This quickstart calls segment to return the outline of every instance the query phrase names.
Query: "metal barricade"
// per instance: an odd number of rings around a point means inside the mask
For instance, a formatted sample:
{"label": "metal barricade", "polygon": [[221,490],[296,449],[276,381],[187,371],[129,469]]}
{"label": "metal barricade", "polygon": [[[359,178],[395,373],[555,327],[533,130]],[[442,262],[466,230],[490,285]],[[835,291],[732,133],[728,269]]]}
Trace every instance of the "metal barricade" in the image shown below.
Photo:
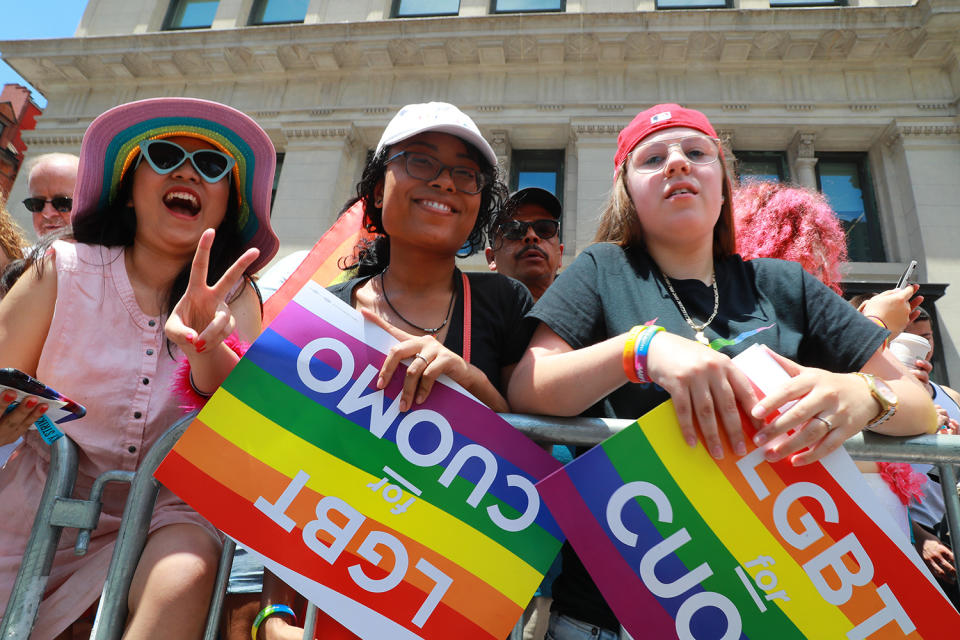
{"label": "metal barricade", "polygon": [[[62,438],[52,446],[50,471],[25,554],[0,629],[0,640],[26,640],[33,625],[62,529],[68,527],[81,529],[76,546],[78,554],[85,553],[90,531],[98,521],[103,484],[113,481],[130,481],[131,487],[91,636],[91,640],[115,640],[122,636],[127,615],[127,594],[146,540],[160,483],[153,478],[154,471],[196,415],[191,413],[169,428],[147,454],[137,472],[106,472],[95,481],[90,500],[70,499],[76,474],[77,460],[75,445],[67,438]],[[891,437],[865,432],[845,442],[846,449],[855,460],[921,463],[935,464],[939,469],[951,539],[955,541],[960,533],[960,500],[957,495],[955,465],[960,464],[960,437],[934,435]],[[535,441],[545,444],[593,446],[634,422],[629,420],[549,417],[518,414],[501,414],[506,421]],[[203,640],[215,640],[235,544],[228,538],[224,544]],[[317,609],[310,603],[305,620],[304,640],[312,639]],[[519,623],[511,635],[511,640],[520,640],[522,631]]]}

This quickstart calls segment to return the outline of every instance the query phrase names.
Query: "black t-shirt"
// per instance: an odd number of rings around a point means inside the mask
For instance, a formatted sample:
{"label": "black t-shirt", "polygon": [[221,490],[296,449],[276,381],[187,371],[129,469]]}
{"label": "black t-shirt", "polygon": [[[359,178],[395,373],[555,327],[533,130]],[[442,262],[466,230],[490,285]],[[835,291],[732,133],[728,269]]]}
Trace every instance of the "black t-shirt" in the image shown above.
{"label": "black t-shirt", "polygon": [[[715,270],[719,296],[719,313],[704,331],[713,348],[732,357],[758,342],[799,363],[836,372],[858,371],[870,358],[888,334],[795,263],[771,259],[742,260],[738,255],[716,261]],[[665,327],[667,331],[693,339],[694,331],[689,327],[644,249],[624,248],[607,242],[589,246],[540,298],[529,315],[545,323],[575,350],[626,332],[635,325],[649,323]],[[553,586],[555,605],[564,614],[614,630],[619,624],[569,545],[564,547],[564,570]],[[668,394],[654,385],[626,383],[589,410],[586,415],[635,419],[669,398]],[[672,280],[674,289],[694,322],[700,324],[710,316],[714,307],[713,288],[697,280]]]}
{"label": "black t-shirt", "polygon": [[[470,363],[478,367],[501,393],[505,393],[501,379],[502,368],[517,363],[523,354],[537,323],[525,316],[533,305],[532,296],[523,284],[511,278],[495,273],[467,273],[471,296],[471,352]],[[464,301],[462,280],[457,269],[456,286],[456,300],[450,322],[450,326],[443,344],[454,353],[463,356],[463,337]],[[352,306],[352,292],[368,278],[356,278],[345,282],[331,286],[328,290]]]}

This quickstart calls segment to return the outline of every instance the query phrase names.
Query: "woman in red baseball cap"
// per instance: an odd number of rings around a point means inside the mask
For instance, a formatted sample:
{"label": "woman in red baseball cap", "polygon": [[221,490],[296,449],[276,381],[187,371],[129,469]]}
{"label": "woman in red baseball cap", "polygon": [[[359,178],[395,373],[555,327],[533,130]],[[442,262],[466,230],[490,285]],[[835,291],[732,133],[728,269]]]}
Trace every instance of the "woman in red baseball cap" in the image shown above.
{"label": "woman in red baseball cap", "polygon": [[[910,434],[936,430],[936,413],[920,386],[882,348],[888,331],[867,319],[795,263],[769,259],[744,261],[736,254],[730,180],[716,132],[702,112],[663,103],[641,113],[619,134],[612,191],[592,246],[588,247],[542,296],[530,314],[541,321],[527,351],[510,380],[507,398],[513,411],[562,415],[583,414],[635,419],[669,398],[673,401],[683,437],[692,448],[702,440],[713,458],[746,453],[739,406],[759,430],[753,439],[770,461],[788,458],[797,466],[818,460],[865,427],[889,434]],[[554,585],[554,610],[547,638],[615,638],[619,623],[570,547],[565,547],[563,572]],[[729,359],[754,344],[765,345],[793,379],[759,403],[748,380]],[[791,399],[797,404],[764,426],[764,420]]]}

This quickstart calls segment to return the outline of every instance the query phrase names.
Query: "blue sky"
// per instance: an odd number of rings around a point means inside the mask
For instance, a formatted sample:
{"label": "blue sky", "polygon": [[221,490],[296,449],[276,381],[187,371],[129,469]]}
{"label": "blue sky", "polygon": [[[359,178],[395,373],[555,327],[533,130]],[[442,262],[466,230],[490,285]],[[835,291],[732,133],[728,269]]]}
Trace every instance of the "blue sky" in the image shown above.
{"label": "blue sky", "polygon": [[[74,34],[87,4],[87,0],[27,0],[13,4],[12,8],[5,7],[3,18],[0,22],[0,40],[10,40],[69,37]],[[16,83],[31,86],[22,78],[4,61],[0,59],[0,86],[9,83]],[[40,107],[46,107],[46,99],[34,90],[34,99]],[[0,46],[0,58],[4,55]]]}

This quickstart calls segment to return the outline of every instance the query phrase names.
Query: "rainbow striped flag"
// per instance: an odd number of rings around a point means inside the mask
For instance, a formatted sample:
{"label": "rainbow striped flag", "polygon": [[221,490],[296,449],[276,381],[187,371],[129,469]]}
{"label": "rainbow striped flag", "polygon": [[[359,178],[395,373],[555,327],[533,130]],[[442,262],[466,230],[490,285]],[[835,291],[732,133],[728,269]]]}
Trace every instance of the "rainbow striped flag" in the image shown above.
{"label": "rainbow striped flag", "polygon": [[340,261],[353,255],[357,243],[371,236],[363,227],[364,210],[362,201],[358,200],[338,217],[334,223],[317,242],[294,272],[270,298],[264,302],[264,312],[263,323],[266,327],[309,281],[317,282],[321,287],[327,287],[349,278],[349,272],[341,270]]}
{"label": "rainbow striped flag", "polygon": [[339,622],[364,639],[502,639],[507,636],[559,550],[563,535],[537,494],[534,483],[558,468],[559,463],[452,381],[440,379],[426,402],[400,414],[397,407],[405,366],[384,390],[375,390],[376,375],[394,339],[311,280],[291,301],[257,340],[158,469],[156,477],[228,535],[265,558],[267,566]]}
{"label": "rainbow striped flag", "polygon": [[728,449],[723,460],[714,460],[701,445],[692,450],[682,438],[672,404],[669,400],[538,484],[538,489],[621,624],[636,638],[717,640],[768,639],[954,638],[960,626],[960,619],[902,533],[899,545],[886,533],[897,529],[843,448],[812,465],[794,468],[788,461],[766,462],[762,449],[753,447],[739,459]]}

